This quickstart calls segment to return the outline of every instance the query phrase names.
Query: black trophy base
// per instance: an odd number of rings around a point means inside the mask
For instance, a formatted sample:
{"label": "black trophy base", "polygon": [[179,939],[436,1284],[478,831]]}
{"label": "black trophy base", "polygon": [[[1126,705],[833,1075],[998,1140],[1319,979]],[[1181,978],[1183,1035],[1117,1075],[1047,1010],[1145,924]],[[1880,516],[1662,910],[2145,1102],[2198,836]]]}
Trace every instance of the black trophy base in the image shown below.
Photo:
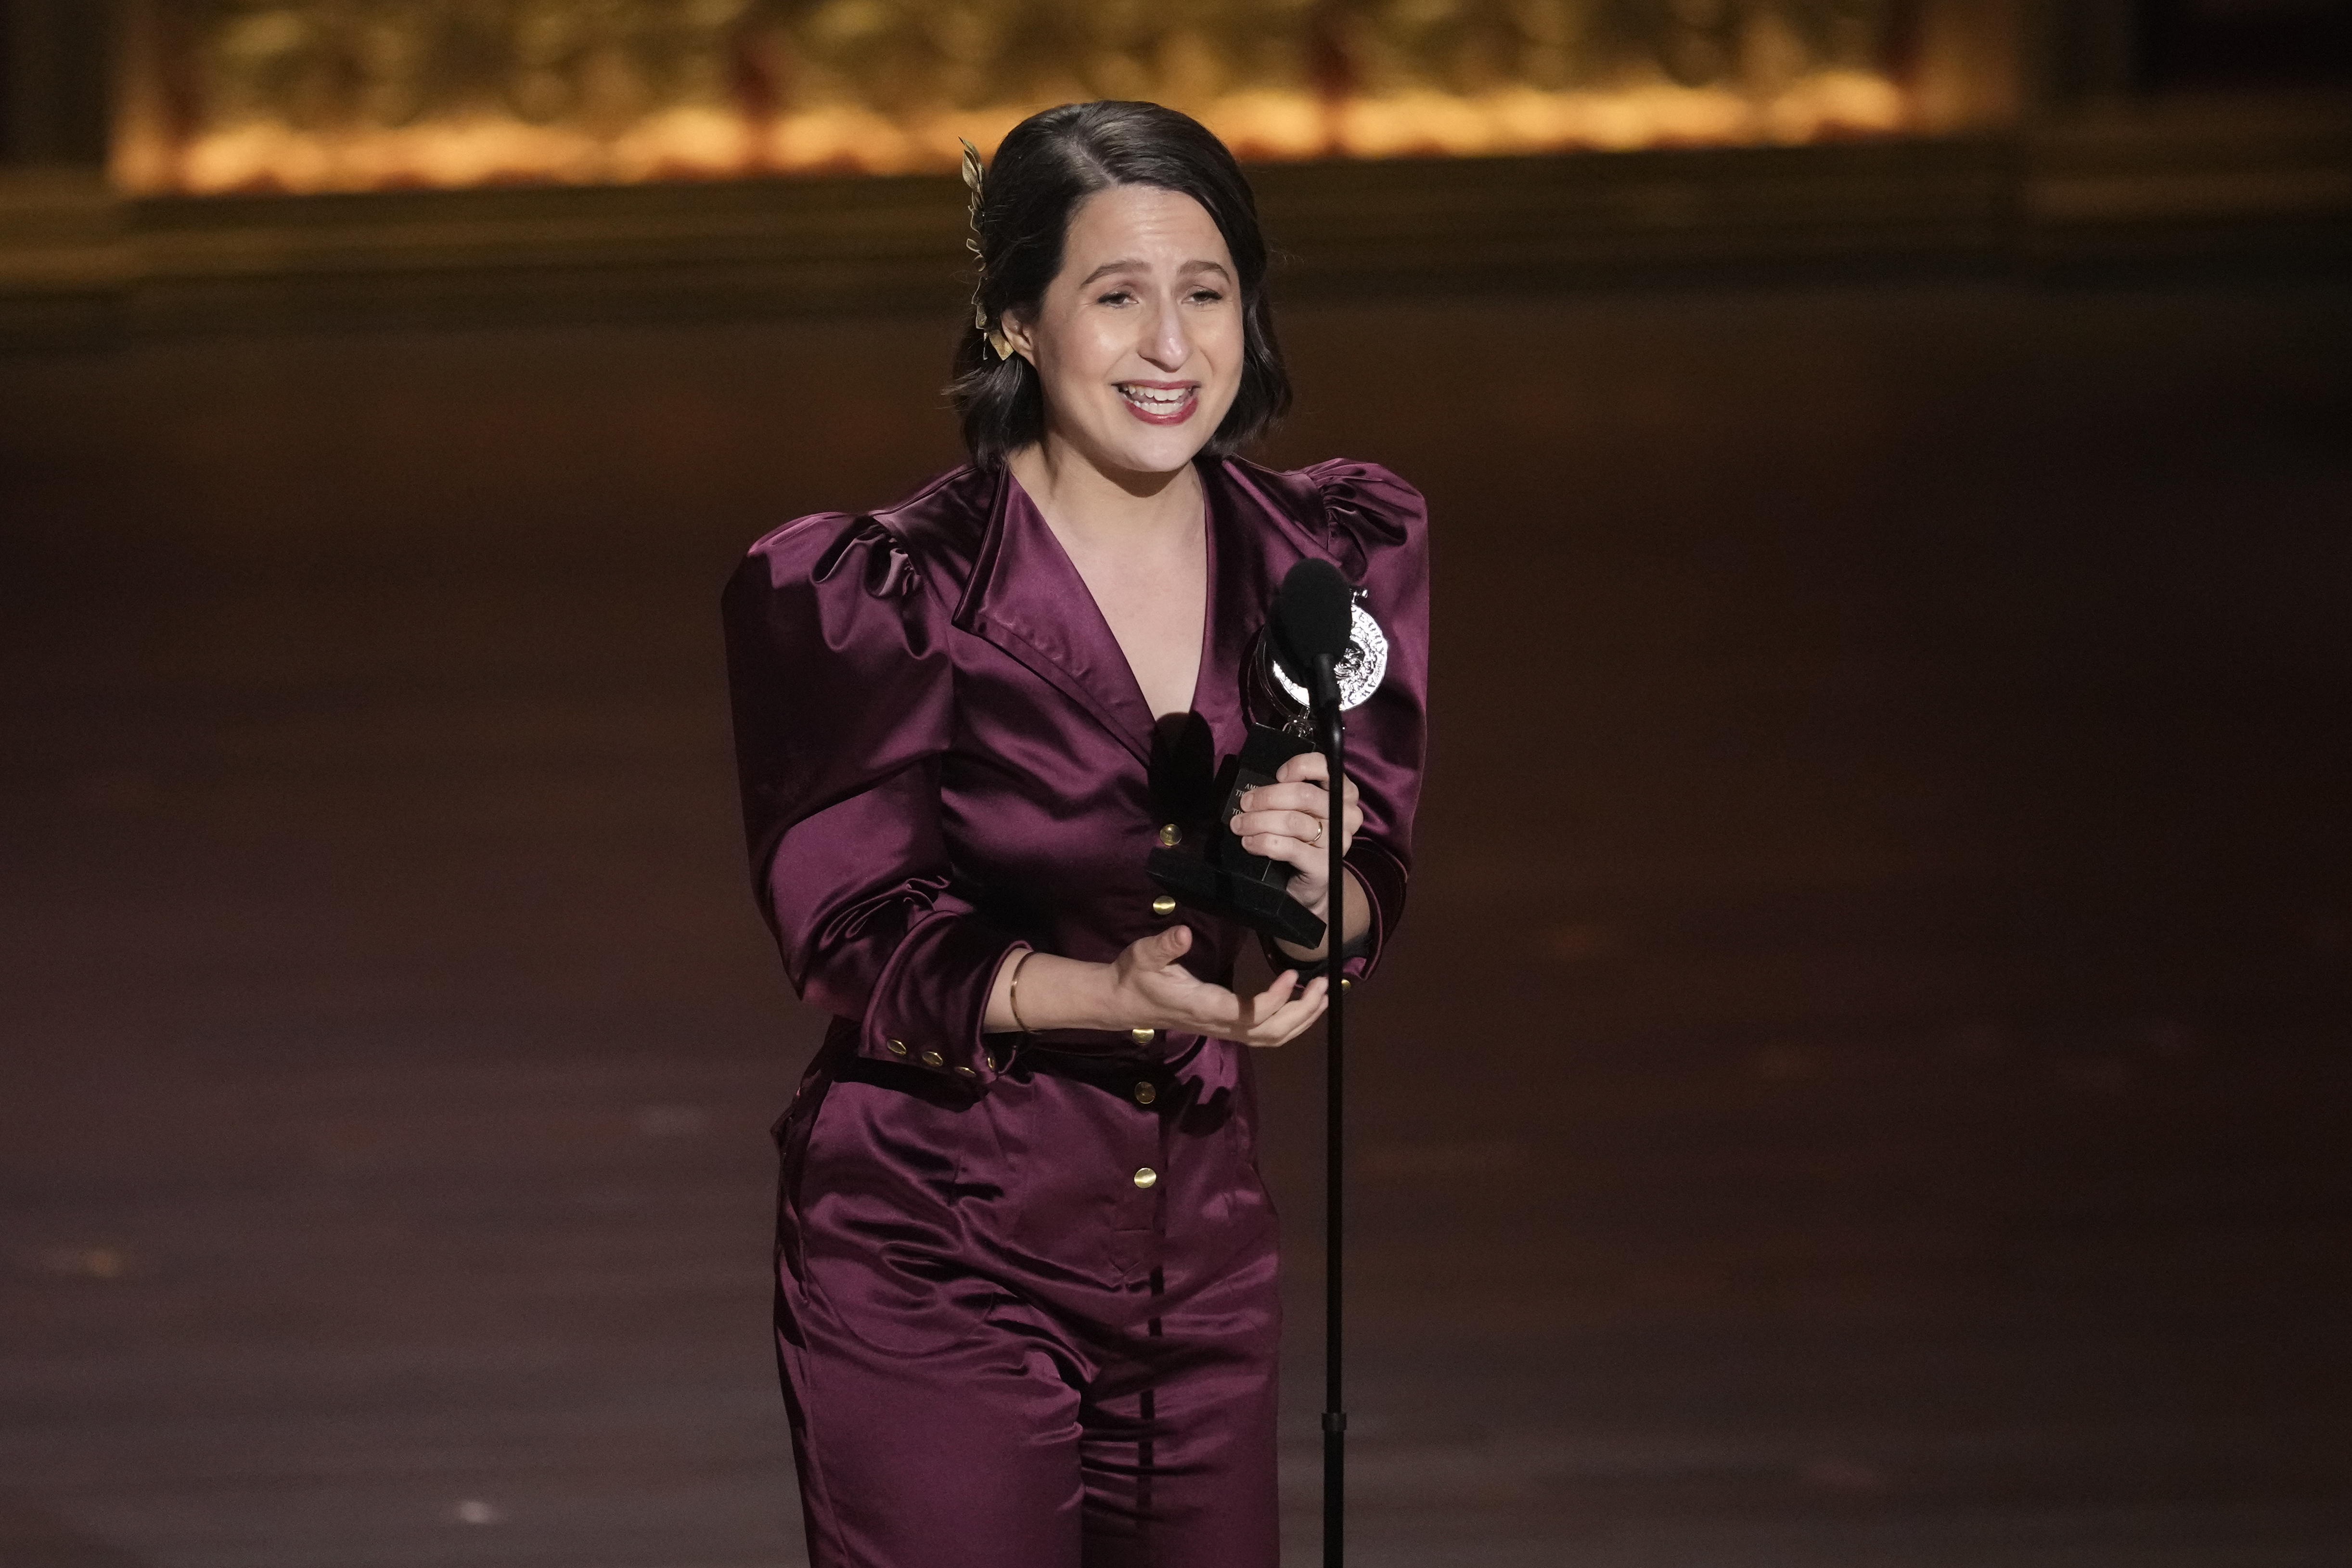
{"label": "black trophy base", "polygon": [[1242,753],[1227,761],[1218,780],[1223,805],[1214,823],[1186,831],[1178,846],[1155,848],[1148,855],[1146,869],[1153,882],[1181,904],[1210,915],[1236,921],[1265,935],[1296,946],[1312,948],[1323,942],[1326,922],[1291,897],[1286,889],[1293,872],[1288,865],[1247,852],[1228,826],[1243,790],[1273,782],[1276,770],[1291,756],[1314,749],[1309,742],[1279,731],[1252,725]]}

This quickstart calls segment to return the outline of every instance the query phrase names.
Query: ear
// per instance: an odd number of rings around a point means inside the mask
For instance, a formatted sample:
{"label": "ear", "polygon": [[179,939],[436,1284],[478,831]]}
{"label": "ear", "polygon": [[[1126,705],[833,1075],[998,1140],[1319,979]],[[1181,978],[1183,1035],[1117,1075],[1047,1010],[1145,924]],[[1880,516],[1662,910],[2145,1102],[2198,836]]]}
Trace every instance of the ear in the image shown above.
{"label": "ear", "polygon": [[1034,369],[1037,363],[1034,337],[1028,321],[1008,310],[1000,316],[999,330],[1016,353],[1028,361]]}

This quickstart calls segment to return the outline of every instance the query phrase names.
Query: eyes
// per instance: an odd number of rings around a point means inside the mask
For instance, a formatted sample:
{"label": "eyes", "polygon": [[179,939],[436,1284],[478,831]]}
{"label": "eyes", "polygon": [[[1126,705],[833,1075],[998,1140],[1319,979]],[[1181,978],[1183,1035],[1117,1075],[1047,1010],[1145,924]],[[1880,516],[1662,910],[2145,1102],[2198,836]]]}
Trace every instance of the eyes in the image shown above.
{"label": "eyes", "polygon": [[[1139,302],[1139,297],[1134,290],[1124,288],[1112,288],[1096,296],[1095,303],[1110,308],[1119,308]],[[1199,305],[1213,305],[1224,301],[1226,292],[1211,285],[1197,286],[1184,296],[1185,303]]]}

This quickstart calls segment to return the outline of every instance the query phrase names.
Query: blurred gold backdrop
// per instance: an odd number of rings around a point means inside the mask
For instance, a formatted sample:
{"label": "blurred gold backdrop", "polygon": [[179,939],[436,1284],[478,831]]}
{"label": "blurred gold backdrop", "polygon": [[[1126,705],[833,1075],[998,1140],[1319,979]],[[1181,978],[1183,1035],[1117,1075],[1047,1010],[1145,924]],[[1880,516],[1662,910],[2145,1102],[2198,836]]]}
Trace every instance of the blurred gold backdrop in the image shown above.
{"label": "blurred gold backdrop", "polygon": [[535,181],[593,184],[807,171],[899,172],[952,168],[959,136],[990,148],[1021,117],[1058,101],[1103,97],[1149,98],[1192,110],[1253,160],[1510,153],[1581,148],[1789,143],[1906,130],[1918,113],[1905,66],[1919,27],[1905,0],[166,0],[131,5],[114,174],[131,191],[354,190]]}

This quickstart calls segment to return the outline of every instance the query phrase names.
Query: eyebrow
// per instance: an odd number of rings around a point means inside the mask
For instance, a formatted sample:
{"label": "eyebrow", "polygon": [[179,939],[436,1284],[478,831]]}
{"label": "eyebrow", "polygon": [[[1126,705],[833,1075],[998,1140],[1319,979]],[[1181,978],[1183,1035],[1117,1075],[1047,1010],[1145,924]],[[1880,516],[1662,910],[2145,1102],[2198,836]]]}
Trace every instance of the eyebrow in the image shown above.
{"label": "eyebrow", "polygon": [[[1129,269],[1144,268],[1149,264],[1139,258],[1123,258],[1102,264],[1087,276],[1079,285],[1082,289],[1108,275]],[[1179,270],[1180,274],[1204,271],[1214,272],[1231,281],[1231,274],[1223,265],[1210,259],[1196,259],[1185,263]]]}

